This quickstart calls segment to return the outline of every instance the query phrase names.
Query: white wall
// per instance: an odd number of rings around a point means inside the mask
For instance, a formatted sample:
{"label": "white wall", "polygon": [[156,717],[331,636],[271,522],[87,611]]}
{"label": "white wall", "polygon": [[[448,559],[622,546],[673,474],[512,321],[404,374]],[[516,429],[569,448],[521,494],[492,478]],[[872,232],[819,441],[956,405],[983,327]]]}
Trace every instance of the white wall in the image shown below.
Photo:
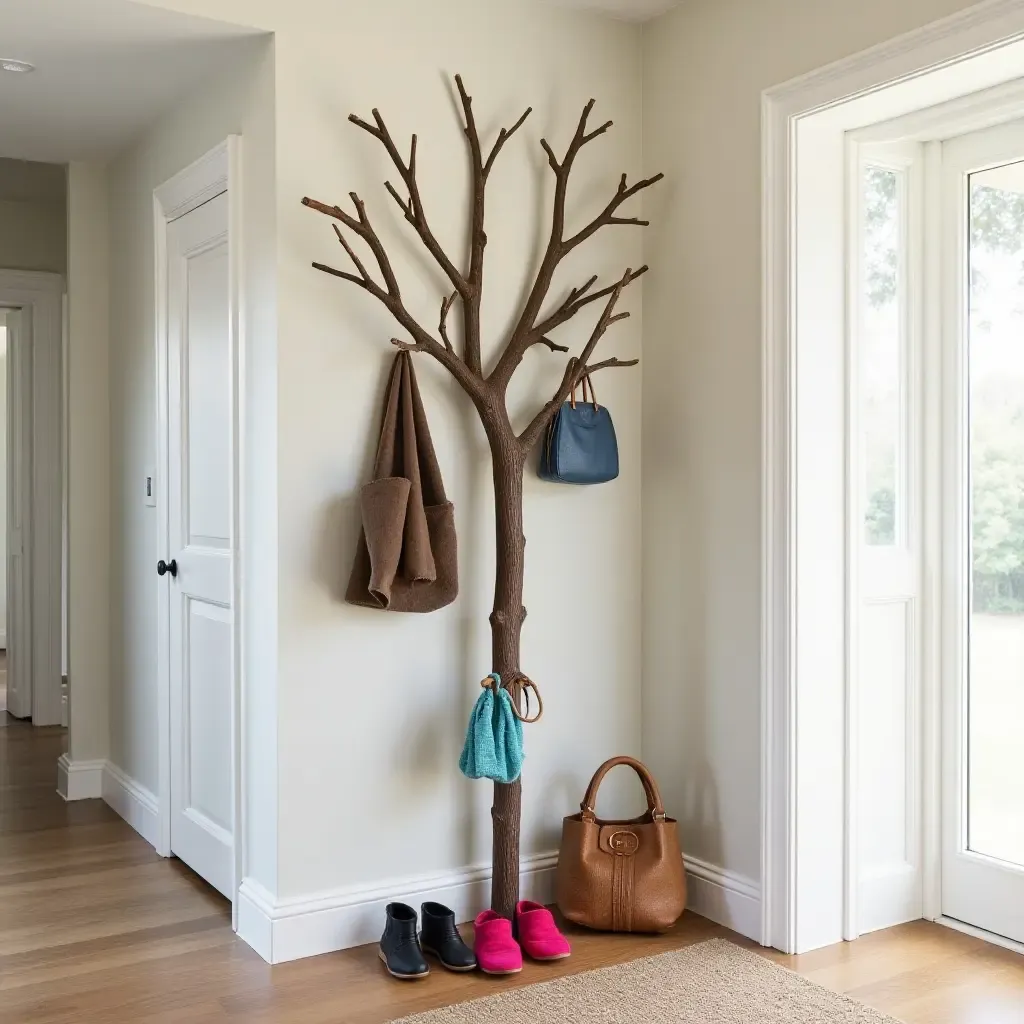
{"label": "white wall", "polygon": [[[310,269],[311,260],[343,260],[326,219],[298,205],[303,194],[344,203],[350,188],[362,193],[386,241],[412,309],[433,327],[444,285],[395,213],[382,181],[393,174],[379,145],[344,120],[380,106],[398,138],[419,132],[422,186],[433,224],[450,250],[462,254],[468,167],[449,77],[460,70],[474,95],[481,126],[490,137],[532,103],[536,112],[503,154],[491,186],[485,329],[490,354],[508,324],[548,222],[551,177],[538,141],[542,134],[564,148],[588,97],[599,99],[595,119],[617,122],[580,160],[569,211],[574,221],[594,212],[611,195],[623,170],[635,178],[641,170],[639,27],[544,5],[402,0],[344,7],[324,1],[165,0],[161,5],[258,25],[276,32],[280,346],[278,399],[279,521],[279,861],[278,898],[344,890],[351,900],[384,881],[452,872],[490,860],[490,786],[461,779],[456,764],[478,681],[490,668],[488,622],[493,586],[493,525],[487,455],[469,404],[438,368],[418,358],[417,369],[449,495],[455,502],[461,559],[460,598],[454,606],[429,616],[394,617],[346,606],[341,599],[357,537],[357,495],[368,474],[394,325],[367,296]],[[545,691],[546,719],[528,730],[522,851],[527,856],[556,849],[562,816],[576,808],[591,772],[607,755],[640,749],[640,373],[602,374],[597,391],[616,417],[623,473],[618,482],[597,488],[562,488],[527,480],[528,563],[523,665]],[[593,240],[559,279],[558,294],[597,271],[610,281],[641,260],[640,232],[614,228]],[[545,351],[530,352],[510,399],[517,421],[554,391],[565,363]],[[642,323],[639,288],[625,302],[635,313],[602,343],[605,355],[637,356]],[[609,783],[607,807],[623,809],[637,789],[627,778]],[[564,340],[581,345],[587,330],[582,322],[564,331]]]}
{"label": "white wall", "polygon": [[68,175],[68,399],[66,438],[68,449],[68,674],[70,697],[70,757],[74,762],[106,758],[109,746],[108,701],[111,664],[109,651],[111,535],[110,521],[109,384],[110,353],[107,177],[102,164],[72,163]]}
{"label": "white wall", "polygon": [[67,267],[66,210],[64,201],[35,200],[30,202],[0,198],[0,268],[43,271],[65,274]]}
{"label": "white wall", "polygon": [[7,396],[8,382],[7,337],[4,313],[0,309],[0,647],[6,649],[7,643],[7,466],[8,455],[7,442],[8,435],[7,426]]}
{"label": "white wall", "polygon": [[[461,256],[467,206],[467,159],[447,76],[461,71],[489,137],[532,104],[537,111],[503,153],[490,185],[484,331],[488,358],[508,328],[549,218],[551,176],[538,142],[542,134],[564,149],[589,96],[599,99],[595,122],[615,119],[615,129],[585,151],[573,181],[570,218],[577,223],[608,199],[623,171],[640,175],[640,30],[611,20],[541,8],[524,12],[463,0],[425,5],[411,0],[325,13],[317,26],[278,34],[281,337],[280,374],[280,734],[281,854],[280,896],[369,885],[384,879],[448,872],[490,860],[490,785],[463,780],[456,767],[469,711],[491,666],[488,618],[493,598],[493,519],[489,459],[471,406],[442,370],[420,357],[417,369],[449,497],[455,502],[460,550],[460,599],[450,608],[428,616],[393,617],[341,603],[357,537],[357,498],[375,448],[383,379],[392,358],[393,322],[366,295],[309,268],[309,261],[344,262],[328,222],[297,202],[303,194],[341,203],[353,188],[364,197],[391,251],[410,307],[432,328],[444,286],[396,215],[381,182],[394,176],[379,145],[343,119],[378,106],[402,144],[416,130],[424,201],[446,247]],[[614,412],[623,476],[602,488],[569,488],[540,483],[531,467],[526,484],[527,583],[522,666],[545,692],[545,719],[527,730],[522,855],[557,849],[562,816],[575,810],[592,770],[613,753],[639,753],[640,373],[620,370],[600,375],[597,394]],[[555,295],[598,271],[609,282],[642,259],[640,232],[619,228],[602,232],[559,277]],[[528,354],[509,402],[520,424],[554,392],[565,361],[541,348]],[[601,345],[604,355],[638,356],[641,322],[638,288],[624,302],[635,318],[616,326]],[[582,319],[560,333],[564,342],[580,346],[588,336]],[[609,807],[630,782],[609,782]]]}
{"label": "white wall", "polygon": [[681,810],[685,850],[754,881],[760,874],[760,533],[761,387],[760,94],[764,89],[968,6],[960,0],[869,0],[855,5],[817,0],[691,0],[644,29],[644,170],[668,172],[672,187],[649,197],[644,210],[654,223],[646,237],[645,259],[656,268],[645,282],[644,438],[644,752],[666,789],[668,802]]}
{"label": "white wall", "polygon": [[247,625],[249,677],[246,710],[254,718],[248,827],[258,833],[249,870],[265,884],[273,887],[276,870],[276,736],[259,733],[259,723],[275,721],[276,679],[276,567],[274,529],[277,514],[275,386],[276,377],[275,242],[273,51],[269,42],[239,43],[237,61],[212,81],[200,83],[193,94],[157,122],[109,168],[111,284],[111,415],[109,441],[112,457],[112,576],[110,758],[122,771],[152,793],[158,792],[156,624],[156,560],[167,555],[158,551],[156,509],[144,504],[144,478],[155,470],[156,454],[154,263],[153,190],[234,133],[243,135],[245,225],[243,274],[248,350],[245,355],[251,492],[245,496],[247,544],[254,557],[243,568],[252,618]]}

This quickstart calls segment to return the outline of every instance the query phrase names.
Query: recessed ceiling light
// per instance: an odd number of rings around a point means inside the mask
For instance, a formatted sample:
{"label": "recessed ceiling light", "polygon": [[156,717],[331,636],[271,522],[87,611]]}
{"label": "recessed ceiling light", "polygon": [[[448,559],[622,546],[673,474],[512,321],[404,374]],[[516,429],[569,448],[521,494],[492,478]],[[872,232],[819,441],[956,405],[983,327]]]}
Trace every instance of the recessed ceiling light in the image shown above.
{"label": "recessed ceiling light", "polygon": [[15,73],[29,73],[35,70],[35,66],[30,63],[14,59],[6,58],[0,58],[0,70]]}

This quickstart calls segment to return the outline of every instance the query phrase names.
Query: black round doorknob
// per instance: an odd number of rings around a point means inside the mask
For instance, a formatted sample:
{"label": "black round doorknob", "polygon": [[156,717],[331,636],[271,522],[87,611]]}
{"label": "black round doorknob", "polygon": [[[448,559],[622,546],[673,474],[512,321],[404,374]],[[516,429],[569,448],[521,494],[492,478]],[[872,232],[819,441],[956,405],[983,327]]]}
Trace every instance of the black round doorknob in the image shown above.
{"label": "black round doorknob", "polygon": [[161,559],[158,561],[157,568],[158,575],[163,576],[170,572],[171,577],[176,577],[178,572],[178,566],[176,560],[172,559],[169,563]]}

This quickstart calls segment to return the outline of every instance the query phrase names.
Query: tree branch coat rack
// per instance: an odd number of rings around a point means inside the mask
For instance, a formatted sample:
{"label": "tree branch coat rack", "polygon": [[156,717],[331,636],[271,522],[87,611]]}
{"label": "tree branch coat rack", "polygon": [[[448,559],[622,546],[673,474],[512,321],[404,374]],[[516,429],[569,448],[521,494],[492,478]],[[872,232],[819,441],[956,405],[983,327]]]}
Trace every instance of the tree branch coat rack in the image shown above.
{"label": "tree branch coat rack", "polygon": [[[521,695],[520,640],[527,609],[523,606],[525,541],[523,522],[523,476],[528,455],[539,442],[552,418],[584,376],[605,369],[636,365],[638,360],[607,359],[591,362],[596,346],[611,326],[631,314],[615,311],[624,290],[649,268],[627,269],[617,282],[597,289],[597,275],[572,290],[551,311],[543,311],[557,270],[566,256],[606,226],[645,225],[649,222],[617,213],[625,202],[662,179],[662,173],[630,184],[623,173],[615,192],[599,214],[574,233],[567,233],[565,211],[570,175],[582,148],[611,129],[612,121],[587,130],[595,100],[587,102],[565,154],[560,159],[546,140],[540,141],[555,179],[552,221],[548,242],[523,308],[490,372],[485,373],[481,351],[481,305],[486,243],[485,196],[489,177],[504,146],[530,116],[531,107],[509,128],[502,128],[485,156],[469,96],[460,75],[456,75],[472,172],[468,269],[460,269],[445,252],[430,226],[417,178],[417,136],[413,134],[407,159],[398,148],[378,110],[372,110],[373,124],[351,114],[349,120],[383,144],[401,179],[401,189],[388,181],[384,185],[454,289],[442,298],[436,333],[426,329],[406,307],[392,263],[360,197],[350,192],[353,212],[306,197],[303,204],[335,220],[334,230],[354,269],[341,270],[315,262],[312,267],[360,287],[385,306],[409,337],[391,339],[401,349],[429,354],[451,373],[471,399],[479,415],[491,451],[496,515],[496,579],[491,623],[493,671],[499,674],[517,705]],[[567,361],[559,388],[519,434],[513,429],[506,405],[507,388],[528,349],[539,344],[556,353],[570,351],[550,338],[552,332],[592,304],[604,301],[603,309],[580,355]],[[521,785],[518,779],[510,784],[495,783],[492,810],[493,836],[492,908],[510,918],[518,899]],[[449,338],[448,318],[458,300],[464,327],[463,351],[459,355]],[[379,269],[380,283],[354,249],[342,227],[364,242]]]}

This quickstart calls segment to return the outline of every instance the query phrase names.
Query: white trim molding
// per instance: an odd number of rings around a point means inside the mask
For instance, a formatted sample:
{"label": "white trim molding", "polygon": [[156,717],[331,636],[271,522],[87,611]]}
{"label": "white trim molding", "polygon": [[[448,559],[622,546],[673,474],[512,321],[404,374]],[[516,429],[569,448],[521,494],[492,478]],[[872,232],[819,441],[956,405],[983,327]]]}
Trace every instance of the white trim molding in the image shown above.
{"label": "white trim molding", "polygon": [[104,760],[81,761],[73,762],[67,754],[62,754],[57,763],[57,792],[67,802],[89,799],[100,799],[103,795],[103,774],[106,764]]}
{"label": "white trim molding", "polygon": [[57,761],[57,793],[68,802],[89,799],[102,799],[144,839],[155,848],[159,837],[158,801],[155,795],[108,760],[73,761],[65,753]]}
{"label": "white trim molding", "polygon": [[[990,0],[762,93],[763,308],[762,313],[762,823],[761,942],[791,953],[843,938],[843,921],[856,921],[844,852],[850,821],[842,810],[853,798],[843,790],[845,769],[836,771],[836,751],[843,751],[850,681],[844,646],[847,640],[846,602],[835,597],[846,589],[846,491],[829,474],[846,463],[845,429],[836,430],[835,412],[845,406],[845,289],[841,254],[830,251],[822,265],[819,249],[844,236],[843,157],[846,134],[1018,79],[1024,54],[1024,0]],[[816,185],[797,202],[797,179],[802,172]],[[818,369],[827,379],[811,386]]]}
{"label": "white trim molding", "polygon": [[155,849],[159,838],[159,814],[158,801],[154,794],[126,774],[116,765],[106,761],[102,770],[101,796],[103,800]]}
{"label": "white trim molding", "polygon": [[687,873],[688,910],[756,941],[761,939],[761,887],[756,881],[695,857],[683,855]]}
{"label": "white trim molding", "polygon": [[[397,901],[417,906],[424,901],[436,901],[452,908],[458,921],[469,921],[488,906],[491,871],[490,864],[440,874],[400,878],[366,887],[354,887],[312,896],[277,900],[256,881],[247,877],[239,888],[237,934],[268,962],[275,964],[344,949],[379,940],[386,904]],[[520,876],[520,897],[548,904],[553,900],[557,853],[549,853],[523,858]]]}

